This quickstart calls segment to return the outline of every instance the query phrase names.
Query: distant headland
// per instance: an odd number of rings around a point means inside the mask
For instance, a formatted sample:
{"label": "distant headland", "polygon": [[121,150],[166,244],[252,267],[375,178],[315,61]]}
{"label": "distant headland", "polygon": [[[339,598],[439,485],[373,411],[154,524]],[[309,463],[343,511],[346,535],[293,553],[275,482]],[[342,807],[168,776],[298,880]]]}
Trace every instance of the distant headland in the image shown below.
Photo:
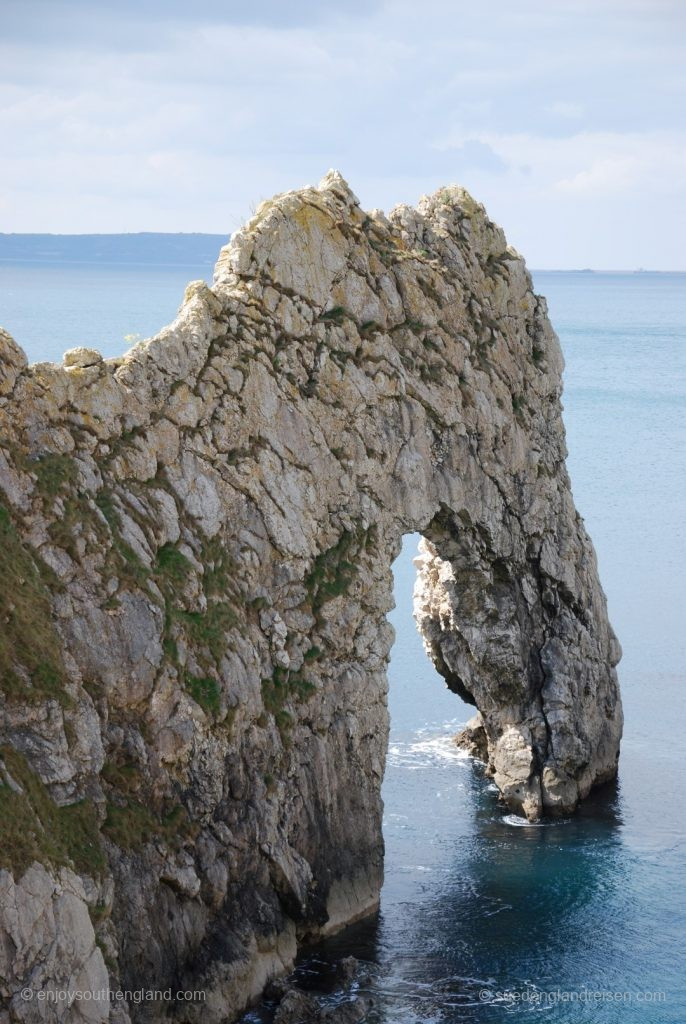
{"label": "distant headland", "polygon": [[134,264],[157,265],[214,265],[219,249],[227,242],[230,232],[223,234],[145,232],[122,234],[0,234],[0,262]]}

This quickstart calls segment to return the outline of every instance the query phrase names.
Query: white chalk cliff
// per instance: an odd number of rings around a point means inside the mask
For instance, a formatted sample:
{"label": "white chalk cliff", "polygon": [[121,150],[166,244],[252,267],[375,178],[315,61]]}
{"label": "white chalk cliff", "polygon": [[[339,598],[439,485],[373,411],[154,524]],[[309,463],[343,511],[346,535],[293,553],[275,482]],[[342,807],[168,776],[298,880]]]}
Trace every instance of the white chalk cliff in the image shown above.
{"label": "white chalk cliff", "polygon": [[[212,288],[191,284],[176,322],[115,360],[83,348],[66,353],[63,365],[31,365],[9,335],[0,331],[0,591],[2,696],[0,706],[0,969],[1,1021],[198,1020],[229,1020],[292,960],[299,944],[371,912],[377,904],[383,871],[381,788],[388,737],[386,668],[394,634],[385,617],[392,604],[391,565],[407,532],[422,534],[414,612],[428,653],[451,689],[476,706],[478,717],[464,738],[486,756],[494,780],[509,807],[528,816],[570,813],[593,786],[615,776],[622,722],[616,672],[620,648],[608,622],[593,549],[571,495],[560,403],[562,360],[559,344],[521,257],[463,188],[447,187],[410,208],[366,214],[341,176],[330,172],[319,185],[269,200],[220,253]],[[21,990],[69,986],[93,990],[104,986],[204,989],[208,997],[199,1006],[40,1003],[21,997]]]}

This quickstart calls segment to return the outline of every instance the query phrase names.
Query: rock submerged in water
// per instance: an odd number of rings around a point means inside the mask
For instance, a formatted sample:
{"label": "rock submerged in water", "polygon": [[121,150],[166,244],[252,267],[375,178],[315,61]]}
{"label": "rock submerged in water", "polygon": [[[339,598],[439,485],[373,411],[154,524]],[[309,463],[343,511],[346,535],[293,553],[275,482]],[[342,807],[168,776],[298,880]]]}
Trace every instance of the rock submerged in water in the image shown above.
{"label": "rock submerged in water", "polygon": [[312,996],[302,991],[291,989],[284,997],[278,1006],[272,1024],[359,1024],[365,1019],[371,1007],[370,1002],[363,997],[359,996],[345,1002],[329,1006],[323,1006]]}
{"label": "rock submerged in water", "polygon": [[296,987],[292,983],[292,979],[283,978],[271,983],[264,992],[265,998],[277,1006],[272,1024],[357,1024],[365,1019],[373,1004],[370,997],[350,990],[353,985],[363,984],[368,981],[363,965],[354,956],[348,956],[332,964],[331,979],[333,985],[327,999]]}
{"label": "rock submerged in water", "polygon": [[[450,688],[476,707],[482,719],[468,736],[511,809],[530,815],[569,813],[594,785],[615,776],[622,722],[616,672],[620,649],[608,621],[592,546],[574,506],[565,464],[560,347],[523,261],[477,203],[459,186],[443,189],[411,208],[366,214],[343,179],[332,171],[320,185],[269,200],[220,254],[213,286],[191,284],[176,322],[114,361],[80,348],[58,365],[29,365],[17,343],[0,330],[0,606],[2,875],[0,988],[14,1020],[58,1022],[63,1007],[21,999],[22,988],[61,988],[74,978],[91,992],[107,977],[110,988],[201,991],[204,999],[183,1005],[186,1022],[234,1019],[277,976],[290,971],[299,945],[376,910],[383,873],[381,786],[388,738],[386,667],[391,646],[392,564],[406,532],[421,533],[414,612],[428,653]],[[171,1007],[165,1000],[118,1007],[118,1024],[169,1020]],[[89,1021],[105,1020],[110,1009],[90,1001]]]}

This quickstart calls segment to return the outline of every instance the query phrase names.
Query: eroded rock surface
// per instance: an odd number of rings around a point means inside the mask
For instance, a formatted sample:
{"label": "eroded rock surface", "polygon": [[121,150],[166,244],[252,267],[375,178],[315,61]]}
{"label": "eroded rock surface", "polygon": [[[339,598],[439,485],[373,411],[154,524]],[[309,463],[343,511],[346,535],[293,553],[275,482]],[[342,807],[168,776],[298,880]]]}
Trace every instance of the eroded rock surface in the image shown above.
{"label": "eroded rock surface", "polygon": [[[66,355],[62,366],[28,363],[13,339],[0,331],[2,705],[0,709],[4,876],[8,908],[0,919],[0,988],[10,1020],[33,1020],[17,992],[22,985],[100,984],[104,972],[111,987],[203,990],[201,1003],[156,1002],[117,1007],[111,1020],[228,1020],[291,965],[299,942],[334,929],[377,907],[383,864],[380,791],[387,746],[386,668],[393,635],[385,616],[392,604],[391,565],[407,532],[423,534],[414,611],[429,654],[450,687],[479,708],[478,741],[506,802],[530,816],[569,812],[594,784],[615,774],[622,714],[614,668],[621,652],[607,620],[592,547],[574,507],[565,466],[560,347],[521,258],[465,191],[454,186],[392,214],[364,213],[341,176],[331,172],[320,185],[266,202],[219,256],[213,288],[191,284],[176,322],[117,360],[80,348]],[[63,1008],[44,1004],[44,1021],[62,1021]]]}

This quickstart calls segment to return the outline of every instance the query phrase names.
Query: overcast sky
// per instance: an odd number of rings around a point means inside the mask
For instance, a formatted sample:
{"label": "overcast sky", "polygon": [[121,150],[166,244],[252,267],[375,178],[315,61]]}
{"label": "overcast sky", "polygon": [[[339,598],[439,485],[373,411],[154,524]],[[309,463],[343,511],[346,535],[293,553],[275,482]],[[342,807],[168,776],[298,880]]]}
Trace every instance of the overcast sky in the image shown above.
{"label": "overcast sky", "polygon": [[0,0],[0,231],[57,232],[199,231],[231,233],[263,197],[319,180],[330,166],[340,169],[367,208],[410,202],[448,182],[463,183],[501,225],[532,267],[565,267],[686,269],[686,0],[332,0],[205,0],[201,9],[186,0]]}

